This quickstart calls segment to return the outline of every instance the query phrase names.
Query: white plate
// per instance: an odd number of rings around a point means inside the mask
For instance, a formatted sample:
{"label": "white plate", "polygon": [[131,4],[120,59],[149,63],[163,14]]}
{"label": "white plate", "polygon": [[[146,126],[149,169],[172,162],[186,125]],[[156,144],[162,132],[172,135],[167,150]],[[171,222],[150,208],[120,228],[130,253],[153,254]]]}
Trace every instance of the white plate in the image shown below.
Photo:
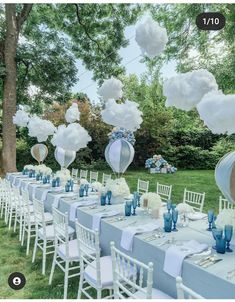
{"label": "white plate", "polygon": [[203,219],[207,217],[207,214],[199,212],[194,212],[196,213],[188,213],[188,218],[191,220],[199,220]]}

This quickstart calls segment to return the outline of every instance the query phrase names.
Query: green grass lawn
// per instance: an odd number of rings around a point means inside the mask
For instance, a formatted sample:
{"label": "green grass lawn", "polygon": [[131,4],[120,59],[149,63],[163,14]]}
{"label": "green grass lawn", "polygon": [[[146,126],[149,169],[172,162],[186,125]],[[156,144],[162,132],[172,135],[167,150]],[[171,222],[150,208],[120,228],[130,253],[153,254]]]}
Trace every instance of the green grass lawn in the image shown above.
{"label": "green grass lawn", "polygon": [[[18,234],[14,234],[13,231],[9,231],[5,226],[4,222],[0,219],[0,298],[29,298],[48,299],[52,298],[56,299],[63,298],[63,273],[58,269],[56,269],[53,282],[51,286],[47,285],[51,266],[52,257],[50,257],[47,263],[46,277],[41,274],[41,253],[37,254],[36,262],[33,264],[31,263],[32,255],[32,244],[31,246],[30,255],[26,257],[25,252],[25,247],[21,247],[18,238]],[[177,203],[181,201],[183,196],[183,192],[185,187],[189,190],[207,193],[206,194],[204,210],[213,209],[218,212],[218,201],[220,193],[215,183],[214,176],[214,171],[197,170],[191,171],[179,171],[174,174],[149,174],[147,170],[129,171],[124,175],[132,191],[136,190],[138,178],[150,181],[150,191],[155,191],[157,181],[163,184],[173,184],[172,200]],[[15,291],[8,286],[7,279],[10,274],[17,271],[22,273],[26,276],[27,282],[25,288],[19,291]],[[76,298],[78,285],[78,280],[72,279],[69,281],[68,298]],[[101,178],[103,171],[100,171]]]}

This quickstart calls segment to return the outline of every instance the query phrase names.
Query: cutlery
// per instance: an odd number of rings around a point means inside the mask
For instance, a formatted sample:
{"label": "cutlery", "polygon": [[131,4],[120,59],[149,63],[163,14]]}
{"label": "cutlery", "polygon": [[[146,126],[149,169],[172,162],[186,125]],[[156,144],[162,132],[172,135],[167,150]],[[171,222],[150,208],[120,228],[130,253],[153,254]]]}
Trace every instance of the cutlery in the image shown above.
{"label": "cutlery", "polygon": [[205,257],[201,259],[194,261],[195,264],[200,266],[201,265],[205,262],[210,261],[211,258],[214,259],[214,256],[209,256]]}
{"label": "cutlery", "polygon": [[161,242],[162,243],[157,244],[158,248],[160,246],[166,245],[164,244],[172,243],[172,239],[168,239]]}
{"label": "cutlery", "polygon": [[207,264],[202,265],[203,268],[206,268],[219,262],[223,260],[222,258],[218,259],[215,259],[206,263]]}

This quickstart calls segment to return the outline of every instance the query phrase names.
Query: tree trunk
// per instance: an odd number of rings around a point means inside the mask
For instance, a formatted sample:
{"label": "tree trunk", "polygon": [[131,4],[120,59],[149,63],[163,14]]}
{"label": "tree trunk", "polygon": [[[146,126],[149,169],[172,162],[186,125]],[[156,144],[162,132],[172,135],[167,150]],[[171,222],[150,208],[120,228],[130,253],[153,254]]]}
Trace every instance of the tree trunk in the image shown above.
{"label": "tree trunk", "polygon": [[15,4],[6,4],[5,7],[6,29],[6,34],[4,51],[4,55],[5,71],[6,73],[4,81],[3,100],[3,118],[2,129],[3,137],[2,160],[3,173],[16,171],[16,130],[15,126],[12,121],[12,118],[16,111],[16,82],[17,78],[16,67],[16,52],[18,36],[17,24],[16,13],[16,8]]}

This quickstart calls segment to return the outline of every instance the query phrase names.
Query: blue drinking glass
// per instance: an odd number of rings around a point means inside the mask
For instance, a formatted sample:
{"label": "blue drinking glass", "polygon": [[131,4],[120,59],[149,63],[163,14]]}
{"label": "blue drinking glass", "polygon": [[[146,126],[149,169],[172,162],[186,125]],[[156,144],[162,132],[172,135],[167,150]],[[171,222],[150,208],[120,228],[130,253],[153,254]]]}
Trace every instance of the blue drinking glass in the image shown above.
{"label": "blue drinking glass", "polygon": [[111,201],[112,193],[111,191],[107,191],[108,205],[111,205]]}
{"label": "blue drinking glass", "polygon": [[82,184],[79,189],[79,197],[84,197],[84,187]]}
{"label": "blue drinking glass", "polygon": [[224,254],[226,249],[226,241],[224,237],[219,238],[221,239],[216,239],[216,249],[217,253],[219,253]]}
{"label": "blue drinking glass", "polygon": [[58,176],[56,179],[56,187],[59,187],[60,185],[60,178]]}
{"label": "blue drinking glass", "polygon": [[26,167],[25,171],[25,175],[28,175],[28,169]]}
{"label": "blue drinking glass", "polygon": [[125,216],[131,216],[132,201],[126,201],[125,206]]}
{"label": "blue drinking glass", "polygon": [[172,211],[172,215],[173,227],[172,231],[178,231],[176,227],[177,222],[178,218],[178,210],[174,209]]}
{"label": "blue drinking glass", "polygon": [[50,183],[50,175],[47,175],[47,183]]}
{"label": "blue drinking glass", "polygon": [[85,184],[84,187],[84,191],[85,189],[86,196],[88,196],[89,184]]}
{"label": "blue drinking glass", "polygon": [[69,183],[66,183],[65,188],[65,192],[69,192],[70,188],[70,187]]}
{"label": "blue drinking glass", "polygon": [[172,207],[172,204],[170,200],[168,200],[167,203],[167,208],[169,214]]}
{"label": "blue drinking glass", "polygon": [[73,192],[74,182],[75,181],[71,180],[70,187],[70,191]]}
{"label": "blue drinking glass", "polygon": [[[217,229],[212,229],[212,233],[214,240],[221,239],[223,234],[223,230],[220,228],[215,228]],[[216,250],[216,245],[214,246],[211,247]]]}
{"label": "blue drinking glass", "polygon": [[132,203],[133,208],[133,212],[132,215],[136,215],[136,211],[137,203],[138,202],[136,198],[133,198]]}
{"label": "blue drinking glass", "polygon": [[43,178],[43,184],[46,184],[47,182],[47,177],[45,175]]}
{"label": "blue drinking glass", "polygon": [[102,194],[100,199],[101,203],[101,206],[105,206],[106,204],[106,194]]}
{"label": "blue drinking glass", "polygon": [[218,216],[214,215],[212,223],[212,229],[215,229],[216,227],[215,220],[216,222],[217,217]]}
{"label": "blue drinking glass", "polygon": [[208,213],[208,219],[209,227],[207,229],[208,231],[212,231],[212,224],[214,217],[214,211],[213,210],[209,210]]}
{"label": "blue drinking glass", "polygon": [[171,207],[172,211],[176,209],[176,204],[172,204]]}
{"label": "blue drinking glass", "polygon": [[53,179],[52,182],[52,186],[53,188],[56,187],[56,179]]}
{"label": "blue drinking glass", "polygon": [[165,232],[171,232],[172,230],[172,217],[171,213],[165,213],[163,214],[164,222],[164,228]]}
{"label": "blue drinking glass", "polygon": [[233,232],[233,226],[231,225],[225,225],[224,230],[225,237],[226,243],[226,252],[230,252],[234,251],[230,248],[230,242],[232,238]]}
{"label": "blue drinking glass", "polygon": [[36,177],[36,181],[39,181],[40,179],[40,174],[37,174]]}
{"label": "blue drinking glass", "polygon": [[29,178],[32,178],[32,171],[30,169],[28,176],[29,174]]}

